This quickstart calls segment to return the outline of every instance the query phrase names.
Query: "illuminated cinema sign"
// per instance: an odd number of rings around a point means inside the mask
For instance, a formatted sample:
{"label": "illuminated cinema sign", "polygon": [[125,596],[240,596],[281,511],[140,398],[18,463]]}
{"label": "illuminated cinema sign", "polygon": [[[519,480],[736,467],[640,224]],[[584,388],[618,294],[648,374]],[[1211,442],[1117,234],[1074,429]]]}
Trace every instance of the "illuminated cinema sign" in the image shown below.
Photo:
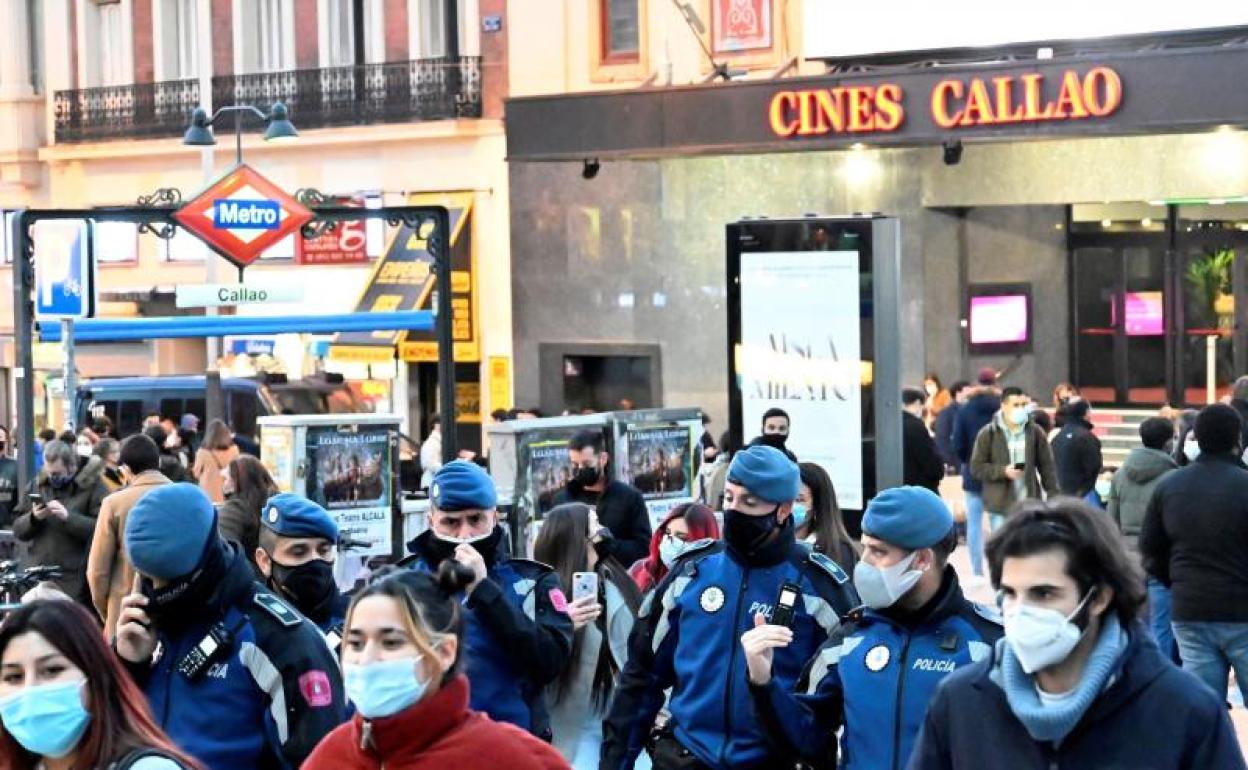
{"label": "illuminated cinema sign", "polygon": [[[1123,81],[1114,68],[1099,66],[1082,73],[1072,69],[1062,73],[1055,86],[1041,73],[940,79],[931,89],[928,100],[932,120],[939,128],[951,130],[1025,123],[1061,122],[1109,117],[1120,109],[1123,99]],[[905,91],[899,84],[836,86],[829,88],[778,91],[769,99],[768,120],[771,132],[779,138],[822,136],[830,134],[874,134],[895,132],[906,123]]]}

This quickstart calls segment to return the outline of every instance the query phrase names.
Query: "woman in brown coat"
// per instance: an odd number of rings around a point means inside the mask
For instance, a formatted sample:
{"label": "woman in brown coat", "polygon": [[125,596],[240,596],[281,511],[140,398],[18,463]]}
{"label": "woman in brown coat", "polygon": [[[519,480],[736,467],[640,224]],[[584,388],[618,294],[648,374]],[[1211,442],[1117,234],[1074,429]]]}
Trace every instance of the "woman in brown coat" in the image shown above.
{"label": "woman in brown coat", "polygon": [[239,455],[239,451],[233,440],[230,430],[221,420],[214,419],[208,426],[202,445],[196,453],[193,474],[200,487],[214,503],[220,503],[224,501],[222,485],[224,469]]}

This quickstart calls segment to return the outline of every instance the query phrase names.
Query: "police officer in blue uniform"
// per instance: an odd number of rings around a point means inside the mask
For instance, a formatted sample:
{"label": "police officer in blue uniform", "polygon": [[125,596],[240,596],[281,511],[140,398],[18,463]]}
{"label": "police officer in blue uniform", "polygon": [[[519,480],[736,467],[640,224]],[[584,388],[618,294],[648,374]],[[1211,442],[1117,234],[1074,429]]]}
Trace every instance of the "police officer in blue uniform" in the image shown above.
{"label": "police officer in blue uniform", "polygon": [[471,708],[485,712],[496,720],[512,723],[548,741],[552,736],[544,693],[545,686],[557,678],[569,661],[574,631],[558,576],[550,566],[510,556],[496,510],[497,498],[493,482],[483,469],[469,461],[457,460],[442,467],[434,476],[430,488],[429,529],[407,544],[414,557],[406,561],[414,568],[434,572],[445,559],[453,559],[472,569],[477,579],[465,590],[466,622],[466,672],[471,683]]}
{"label": "police officer in blue uniform", "polygon": [[156,487],[133,507],[125,524],[124,541],[128,558],[137,571],[135,591],[123,598],[114,647],[146,694],[156,723],[182,748],[213,770],[296,770],[322,738],[345,719],[343,690],[337,662],[316,626],[255,580],[255,571],[237,544],[225,542],[218,534],[216,514],[210,499],[196,486],[182,483]]}
{"label": "police officer in blue uniform", "polygon": [[969,602],[962,593],[954,569],[946,563],[957,542],[953,519],[941,498],[922,487],[900,487],[884,491],[869,503],[863,522],[864,555],[855,569],[854,582],[866,606],[854,611],[809,663],[795,691],[773,672],[772,657],[787,648],[792,636],[788,630],[761,623],[741,638],[749,665],[749,687],[758,716],[773,740],[814,767],[838,767],[836,731],[844,726],[839,767],[894,770],[905,768],[934,691],[948,672],[986,657],[1003,632],[996,611]]}
{"label": "police officer in blue uniform", "polygon": [[324,508],[309,499],[290,493],[281,493],[270,498],[262,509],[258,545],[255,554],[255,562],[269,588],[285,599],[323,632],[332,649],[338,649],[342,636],[342,626],[350,599],[338,590],[333,571],[339,534],[338,525]]}
{"label": "police officer in blue uniform", "polygon": [[[679,768],[778,768],[792,765],[794,757],[776,748],[762,731],[749,699],[744,656],[738,640],[759,615],[769,619],[781,602],[787,609],[793,642],[775,653],[774,675],[780,688],[792,689],[807,662],[858,601],[848,577],[832,560],[795,541],[792,507],[799,490],[799,468],[780,451],[760,444],[737,453],[730,466],[724,493],[724,540],[692,543],[644,603],[629,643],[629,660],[620,677],[605,724],[600,766],[604,770],[630,768],[647,742],[656,770]],[[668,687],[670,720],[652,734],[652,728]]]}

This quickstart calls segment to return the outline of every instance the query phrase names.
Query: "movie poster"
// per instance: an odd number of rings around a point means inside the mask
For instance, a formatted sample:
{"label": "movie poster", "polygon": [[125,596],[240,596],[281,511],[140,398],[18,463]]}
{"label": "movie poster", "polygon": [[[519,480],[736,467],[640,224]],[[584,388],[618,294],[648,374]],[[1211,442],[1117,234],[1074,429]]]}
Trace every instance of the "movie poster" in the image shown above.
{"label": "movie poster", "polygon": [[539,521],[545,512],[554,506],[554,499],[567,485],[571,477],[571,465],[568,449],[568,441],[584,427],[565,427],[526,431],[522,436],[516,495],[516,506],[520,527]]}
{"label": "movie poster", "polygon": [[693,437],[689,426],[677,424],[629,425],[625,433],[623,451],[627,453],[624,468],[625,480],[641,492],[646,502],[652,526],[656,527],[675,505],[692,500],[692,483],[694,472]]}
{"label": "movie poster", "polygon": [[307,435],[307,495],[324,506],[337,521],[343,536],[372,544],[353,553],[360,555],[389,555],[392,550],[391,431],[387,428],[376,430],[361,429],[357,432],[341,432],[335,427],[318,429],[309,428]]}
{"label": "movie poster", "polygon": [[747,442],[761,426],[763,412],[777,406],[789,413],[792,427],[786,446],[801,460],[817,463],[831,476],[841,508],[863,510],[862,416],[863,362],[861,358],[859,256],[856,251],[826,252],[767,252],[742,254],[740,280],[741,343],[737,351],[737,370],[741,385],[741,418]]}

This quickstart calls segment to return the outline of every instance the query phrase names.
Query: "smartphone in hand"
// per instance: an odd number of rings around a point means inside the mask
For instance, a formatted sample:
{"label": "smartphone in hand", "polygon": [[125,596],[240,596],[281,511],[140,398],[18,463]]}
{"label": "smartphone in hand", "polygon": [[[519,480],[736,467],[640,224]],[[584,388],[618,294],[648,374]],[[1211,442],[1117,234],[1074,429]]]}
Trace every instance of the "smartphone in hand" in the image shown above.
{"label": "smartphone in hand", "polygon": [[586,597],[598,597],[598,575],[593,572],[575,572],[573,575],[573,602]]}

